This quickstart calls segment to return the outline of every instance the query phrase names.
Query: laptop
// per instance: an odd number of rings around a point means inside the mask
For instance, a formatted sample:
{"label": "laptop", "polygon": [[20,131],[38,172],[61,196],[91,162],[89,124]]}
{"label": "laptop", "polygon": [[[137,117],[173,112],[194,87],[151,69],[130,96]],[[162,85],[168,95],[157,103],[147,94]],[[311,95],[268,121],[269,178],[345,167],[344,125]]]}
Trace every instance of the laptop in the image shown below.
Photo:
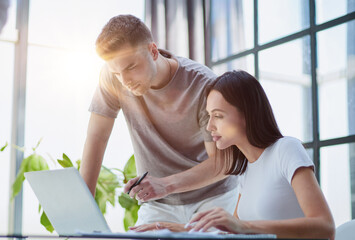
{"label": "laptop", "polygon": [[25,176],[43,208],[48,218],[59,235],[64,237],[77,236],[92,238],[114,238],[137,239],[275,239],[277,235],[267,234],[248,235],[240,234],[227,234],[223,235],[208,233],[174,233],[166,229],[141,233],[129,232],[125,233],[113,232],[112,233],[106,221],[87,186],[76,168],[63,168],[65,169],[38,171],[28,172],[24,173]]}
{"label": "laptop", "polygon": [[37,198],[42,206],[48,218],[59,235],[64,236],[68,236],[79,235],[79,233],[94,233],[96,232],[107,233],[111,232],[106,221],[87,186],[82,178],[76,168],[63,168],[65,169],[26,172],[24,174]]}

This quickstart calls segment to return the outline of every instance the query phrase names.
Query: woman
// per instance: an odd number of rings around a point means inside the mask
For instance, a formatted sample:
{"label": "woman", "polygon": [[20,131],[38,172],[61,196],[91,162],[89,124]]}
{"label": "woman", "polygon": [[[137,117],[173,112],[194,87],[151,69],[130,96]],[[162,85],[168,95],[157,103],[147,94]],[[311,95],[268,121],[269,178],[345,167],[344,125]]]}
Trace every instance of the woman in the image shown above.
{"label": "woman", "polygon": [[[219,208],[197,214],[190,220],[188,229],[192,229],[196,231],[206,231],[213,227],[231,233],[268,233],[275,234],[280,238],[334,238],[335,231],[334,222],[328,206],[314,175],[314,166],[299,140],[291,137],[285,137],[280,133],[267,97],[260,83],[251,75],[243,71],[233,71],[222,74],[207,91],[207,110],[210,116],[207,128],[211,133],[219,151],[216,163],[217,167],[227,174],[241,175],[241,187],[237,207],[233,216]],[[159,228],[179,229],[177,225],[164,223],[154,224]]]}

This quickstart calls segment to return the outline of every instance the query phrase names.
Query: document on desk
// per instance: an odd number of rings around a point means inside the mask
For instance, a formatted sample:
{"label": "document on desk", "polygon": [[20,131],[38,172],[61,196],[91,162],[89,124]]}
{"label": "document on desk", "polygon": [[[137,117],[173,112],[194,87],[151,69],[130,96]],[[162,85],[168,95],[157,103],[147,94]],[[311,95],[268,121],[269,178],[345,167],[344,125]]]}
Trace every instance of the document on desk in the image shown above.
{"label": "document on desk", "polygon": [[276,235],[270,234],[227,234],[216,231],[217,232],[172,232],[166,228],[162,230],[151,231],[145,232],[138,232],[130,231],[126,233],[80,233],[81,236],[86,237],[106,237],[111,238],[115,237],[120,238],[143,239],[276,239]]}

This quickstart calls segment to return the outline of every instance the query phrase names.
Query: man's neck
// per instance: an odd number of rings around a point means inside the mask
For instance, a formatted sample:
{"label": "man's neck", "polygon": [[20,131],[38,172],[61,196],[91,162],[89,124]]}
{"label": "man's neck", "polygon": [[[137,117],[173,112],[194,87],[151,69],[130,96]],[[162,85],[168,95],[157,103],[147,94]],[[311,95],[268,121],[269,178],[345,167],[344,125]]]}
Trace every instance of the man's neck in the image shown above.
{"label": "man's neck", "polygon": [[158,89],[162,88],[168,84],[172,79],[177,69],[177,62],[175,59],[171,58],[167,58],[159,54],[157,72],[158,70],[157,77],[156,81],[157,80],[152,87],[154,89]]}

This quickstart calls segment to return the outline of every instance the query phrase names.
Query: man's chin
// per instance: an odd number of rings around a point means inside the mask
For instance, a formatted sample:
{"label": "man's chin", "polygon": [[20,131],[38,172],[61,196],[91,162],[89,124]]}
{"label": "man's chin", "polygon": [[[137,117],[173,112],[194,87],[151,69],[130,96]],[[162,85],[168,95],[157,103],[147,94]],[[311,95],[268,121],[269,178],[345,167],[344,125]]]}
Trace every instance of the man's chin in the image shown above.
{"label": "man's chin", "polygon": [[140,96],[144,95],[146,91],[131,91],[132,94],[136,96]]}

